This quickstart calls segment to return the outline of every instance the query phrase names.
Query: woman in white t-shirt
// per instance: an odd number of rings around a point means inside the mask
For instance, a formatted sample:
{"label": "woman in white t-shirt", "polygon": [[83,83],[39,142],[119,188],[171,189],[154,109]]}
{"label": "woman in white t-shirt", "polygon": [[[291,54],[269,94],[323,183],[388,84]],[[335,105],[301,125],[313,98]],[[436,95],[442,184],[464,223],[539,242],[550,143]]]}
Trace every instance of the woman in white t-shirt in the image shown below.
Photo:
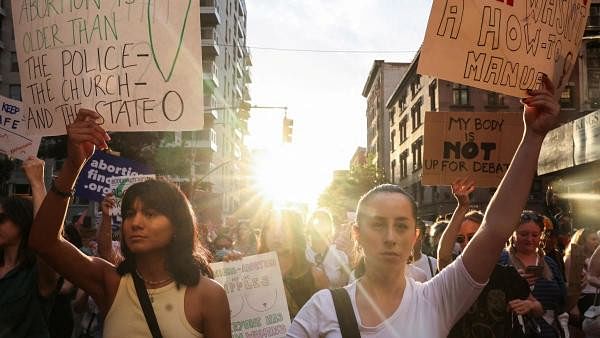
{"label": "woman in white t-shirt", "polygon": [[[486,283],[508,238],[513,232],[515,223],[525,205],[536,169],[540,149],[546,133],[557,125],[559,109],[552,81],[544,75],[542,89],[529,91],[530,96],[523,99],[525,128],[524,134],[510,167],[490,203],[481,227],[460,256],[455,261],[426,283],[417,283],[405,276],[406,263],[419,232],[416,227],[417,207],[415,201],[398,186],[388,184],[379,186],[366,193],[359,202],[357,208],[357,225],[353,228],[355,239],[365,255],[366,272],[364,276],[345,288],[348,293],[361,337],[446,337],[451,327],[473,303]],[[322,289],[308,301],[295,318],[288,331],[288,337],[341,337],[340,327],[330,292]]]}

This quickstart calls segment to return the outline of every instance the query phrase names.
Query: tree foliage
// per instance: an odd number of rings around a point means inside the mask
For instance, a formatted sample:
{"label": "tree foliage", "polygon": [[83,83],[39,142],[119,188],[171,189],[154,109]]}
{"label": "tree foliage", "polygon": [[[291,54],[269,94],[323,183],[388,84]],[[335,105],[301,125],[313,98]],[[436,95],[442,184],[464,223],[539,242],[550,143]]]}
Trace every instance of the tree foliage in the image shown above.
{"label": "tree foliage", "polygon": [[331,183],[322,193],[319,198],[319,206],[329,209],[333,215],[336,222],[343,222],[346,218],[346,212],[355,210],[360,197],[372,188],[380,184],[385,183],[383,173],[368,159],[366,164],[357,165],[353,166],[347,174],[336,175]]}

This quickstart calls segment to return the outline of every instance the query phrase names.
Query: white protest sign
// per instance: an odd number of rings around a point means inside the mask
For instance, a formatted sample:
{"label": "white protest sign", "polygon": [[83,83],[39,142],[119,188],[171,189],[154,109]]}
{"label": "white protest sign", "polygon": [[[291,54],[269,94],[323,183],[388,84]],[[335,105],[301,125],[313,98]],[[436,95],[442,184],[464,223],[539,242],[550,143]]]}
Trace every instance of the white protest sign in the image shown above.
{"label": "white protest sign", "polygon": [[245,257],[241,260],[230,262],[221,262],[211,264],[216,280],[224,286],[228,298],[231,315],[232,338],[242,338],[259,337],[263,338],[274,337],[284,337],[290,324],[290,320],[284,288],[276,253],[270,252],[263,254]]}
{"label": "white protest sign", "polygon": [[114,195],[115,199],[115,204],[111,211],[111,215],[120,216],[121,205],[124,194],[127,189],[134,184],[146,181],[151,179],[155,179],[157,177],[152,174],[150,175],[121,176],[113,177],[109,179],[110,187]]}
{"label": "white protest sign", "polygon": [[31,156],[36,156],[40,146],[41,137],[28,135],[23,116],[22,102],[0,96],[0,152],[11,158],[17,158],[21,160],[25,160]]}
{"label": "white protest sign", "polygon": [[591,0],[556,0],[550,1],[534,0],[434,0],[418,65],[418,72],[450,81],[518,97],[526,97],[526,89],[532,89],[539,86],[542,73],[546,73],[559,89],[568,82],[570,73],[579,55],[579,48],[586,25]]}
{"label": "white protest sign", "polygon": [[12,0],[12,10],[25,114],[25,125],[31,135],[60,135],[66,133],[65,126],[73,122],[79,108],[96,110],[102,117],[100,123],[109,131],[199,130],[203,128],[203,93],[199,3],[192,0],[165,1],[139,0],[60,0],[46,1]]}

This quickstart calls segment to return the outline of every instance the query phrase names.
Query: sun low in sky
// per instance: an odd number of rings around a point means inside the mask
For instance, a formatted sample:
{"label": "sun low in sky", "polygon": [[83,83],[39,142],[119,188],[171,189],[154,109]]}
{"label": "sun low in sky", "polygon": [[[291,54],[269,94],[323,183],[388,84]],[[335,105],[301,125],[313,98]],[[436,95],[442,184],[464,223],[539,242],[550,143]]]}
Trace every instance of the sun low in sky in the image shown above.
{"label": "sun low in sky", "polygon": [[421,44],[425,31],[432,0],[373,0],[369,1],[349,0],[305,0],[299,1],[253,0],[246,2],[248,15],[247,32],[247,43],[252,55],[252,83],[250,87],[251,104],[262,106],[288,106],[288,117],[294,119],[293,143],[284,147],[281,140],[283,111],[252,109],[249,124],[250,134],[246,141],[250,149],[262,149],[268,156],[259,161],[255,169],[262,190],[272,197],[316,205],[319,194],[331,182],[333,170],[348,169],[350,158],[358,146],[366,146],[366,100],[361,93],[374,60],[383,59],[389,62],[410,62]]}

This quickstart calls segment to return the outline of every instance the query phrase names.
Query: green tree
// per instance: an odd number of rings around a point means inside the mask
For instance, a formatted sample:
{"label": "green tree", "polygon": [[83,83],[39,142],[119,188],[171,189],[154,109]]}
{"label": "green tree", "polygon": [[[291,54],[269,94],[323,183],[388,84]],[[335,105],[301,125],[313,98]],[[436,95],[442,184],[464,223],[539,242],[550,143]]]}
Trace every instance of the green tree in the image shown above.
{"label": "green tree", "polygon": [[343,175],[336,175],[331,183],[323,192],[319,198],[319,206],[329,209],[332,213],[336,222],[343,222],[346,218],[346,212],[355,210],[359,199],[365,193],[377,185],[385,183],[383,173],[374,166],[368,158],[365,164],[353,166],[347,174]]}

